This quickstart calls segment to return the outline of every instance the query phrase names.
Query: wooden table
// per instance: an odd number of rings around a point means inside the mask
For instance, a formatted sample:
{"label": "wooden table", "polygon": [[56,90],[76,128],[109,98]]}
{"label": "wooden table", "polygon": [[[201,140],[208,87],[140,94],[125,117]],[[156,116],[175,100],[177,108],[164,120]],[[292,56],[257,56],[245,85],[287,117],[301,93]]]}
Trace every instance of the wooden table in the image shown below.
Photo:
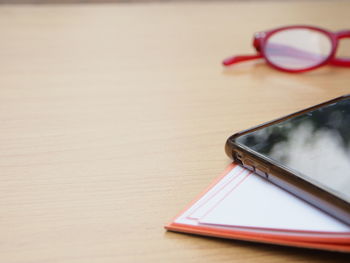
{"label": "wooden table", "polygon": [[90,263],[125,262],[292,262],[350,261],[348,255],[201,237],[165,232],[163,226],[214,179],[231,162],[224,154],[223,146],[226,138],[234,132],[346,93],[350,93],[350,69],[328,67],[306,74],[290,74],[279,72],[259,62],[251,62],[224,70],[219,63],[227,55],[253,52],[251,41],[254,32],[286,24],[302,23],[322,26],[333,30],[349,28],[350,2],[253,2],[120,4],[116,5],[23,5],[0,7],[0,135],[0,262]]}

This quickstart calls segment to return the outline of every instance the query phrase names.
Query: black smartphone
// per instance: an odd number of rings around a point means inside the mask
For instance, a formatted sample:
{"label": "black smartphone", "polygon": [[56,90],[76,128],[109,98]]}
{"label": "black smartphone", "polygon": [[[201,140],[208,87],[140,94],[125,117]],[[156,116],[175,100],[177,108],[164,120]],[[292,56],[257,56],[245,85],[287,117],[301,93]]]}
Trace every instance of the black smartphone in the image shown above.
{"label": "black smartphone", "polygon": [[259,175],[319,208],[338,219],[350,225],[350,94],[317,105],[264,124],[255,127],[235,134],[228,138],[225,149],[228,156],[241,165],[255,172]]}

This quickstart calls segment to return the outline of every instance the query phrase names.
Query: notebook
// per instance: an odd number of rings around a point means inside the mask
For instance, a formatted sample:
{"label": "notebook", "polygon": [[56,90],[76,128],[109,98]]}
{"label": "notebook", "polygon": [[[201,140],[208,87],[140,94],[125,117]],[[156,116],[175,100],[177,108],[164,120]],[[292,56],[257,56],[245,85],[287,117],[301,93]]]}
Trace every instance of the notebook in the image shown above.
{"label": "notebook", "polygon": [[350,252],[350,227],[277,186],[256,174],[235,164],[231,164],[222,175],[217,178],[208,188],[171,222],[165,226],[166,230],[209,236],[275,244],[345,252]]}

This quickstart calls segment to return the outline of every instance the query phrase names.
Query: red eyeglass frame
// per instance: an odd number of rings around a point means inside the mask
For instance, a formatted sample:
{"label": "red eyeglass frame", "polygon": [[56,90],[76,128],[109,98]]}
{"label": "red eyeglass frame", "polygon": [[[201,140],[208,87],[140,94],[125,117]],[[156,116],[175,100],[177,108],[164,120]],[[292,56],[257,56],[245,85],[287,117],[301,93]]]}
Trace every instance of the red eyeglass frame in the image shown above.
{"label": "red eyeglass frame", "polygon": [[[274,29],[257,33],[254,36],[253,45],[257,52],[257,54],[253,55],[243,55],[233,56],[225,59],[222,63],[225,66],[227,66],[241,62],[257,59],[264,58],[269,66],[282,71],[292,73],[300,73],[309,71],[320,67],[328,64],[331,65],[343,67],[350,67],[350,58],[339,58],[335,57],[338,46],[339,39],[350,38],[350,30],[343,30],[336,32],[332,32],[322,28],[312,26],[304,25],[294,25],[290,26],[281,27]],[[265,49],[267,41],[269,37],[276,33],[288,29],[307,29],[320,32],[325,35],[330,39],[332,47],[331,51],[327,58],[323,61],[313,66],[301,69],[290,69],[279,66],[270,61],[268,57],[265,54]]]}

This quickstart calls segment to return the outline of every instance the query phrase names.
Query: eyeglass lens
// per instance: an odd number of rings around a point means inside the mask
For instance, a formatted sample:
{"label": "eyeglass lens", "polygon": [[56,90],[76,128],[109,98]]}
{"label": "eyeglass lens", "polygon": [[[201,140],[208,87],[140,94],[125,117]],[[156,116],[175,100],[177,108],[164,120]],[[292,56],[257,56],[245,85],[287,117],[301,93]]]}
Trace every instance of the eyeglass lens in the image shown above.
{"label": "eyeglass lens", "polygon": [[332,43],[330,38],[325,34],[316,30],[297,28],[293,29],[287,29],[282,31],[278,31],[269,37],[265,45],[265,57],[274,65],[287,69],[294,70],[300,70],[319,65],[328,58],[332,51]]}

